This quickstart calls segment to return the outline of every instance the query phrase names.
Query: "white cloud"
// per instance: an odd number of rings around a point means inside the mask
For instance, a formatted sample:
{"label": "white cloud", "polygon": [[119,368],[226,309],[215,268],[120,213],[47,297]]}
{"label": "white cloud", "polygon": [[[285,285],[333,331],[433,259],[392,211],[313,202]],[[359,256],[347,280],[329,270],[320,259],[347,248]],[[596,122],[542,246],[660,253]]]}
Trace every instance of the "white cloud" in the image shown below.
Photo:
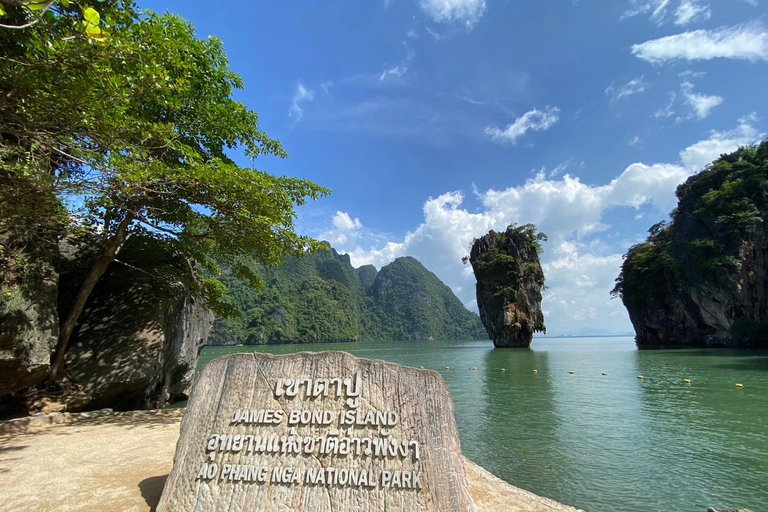
{"label": "white cloud", "polygon": [[400,77],[406,73],[408,69],[406,66],[396,66],[389,69],[384,70],[380,76],[378,81],[382,82],[389,76]]}
{"label": "white cloud", "polygon": [[711,16],[711,10],[708,5],[701,5],[695,0],[682,0],[675,13],[675,25],[683,26],[696,21],[709,19]]}
{"label": "white cloud", "polygon": [[631,0],[632,8],[629,9],[623,12],[620,19],[630,18],[635,16],[649,14],[650,12],[649,20],[658,25],[663,24],[666,20],[668,7],[672,0]]}
{"label": "white cloud", "polygon": [[681,90],[686,102],[691,108],[693,112],[692,116],[699,120],[708,117],[713,109],[723,103],[724,99],[720,96],[695,93],[693,91],[694,85],[690,82],[685,81],[681,85]]}
{"label": "white cloud", "polygon": [[471,29],[476,22],[481,18],[484,13],[486,8],[486,4],[485,0],[420,0],[421,9],[436,22],[445,23],[460,23],[465,25],[467,29]]}
{"label": "white cloud", "polygon": [[677,96],[673,91],[670,95],[670,100],[668,104],[664,108],[657,111],[654,115],[655,118],[667,118],[673,116],[675,112],[674,111],[673,106]]}
{"label": "white cloud", "polygon": [[653,64],[662,64],[676,59],[697,60],[709,60],[717,58],[739,59],[753,61],[763,60],[768,62],[768,32],[760,25],[756,23],[751,23],[729,27],[725,27],[714,30],[697,30],[660,38],[633,45],[631,50],[634,55]]}
{"label": "white cloud", "polygon": [[353,245],[355,244],[363,226],[358,217],[353,219],[347,212],[337,211],[332,220],[333,228],[320,234],[319,239],[328,241],[337,248],[348,244]]}
{"label": "white cloud", "polygon": [[722,154],[731,152],[742,146],[753,144],[764,138],[767,134],[758,132],[753,124],[758,120],[754,113],[739,119],[737,128],[723,132],[712,130],[708,139],[700,141],[688,147],[680,153],[681,160],[686,168],[693,171],[698,171]]}
{"label": "white cloud", "polygon": [[308,89],[300,82],[298,82],[293,96],[291,105],[289,109],[289,116],[297,120],[301,119],[303,115],[302,103],[306,102],[310,102],[314,99],[314,95],[313,91]]}
{"label": "white cloud", "polygon": [[617,87],[612,84],[605,90],[606,95],[608,95],[612,103],[625,97],[642,93],[646,90],[647,84],[644,79],[644,75],[633,79],[621,86]]}
{"label": "white cloud", "polygon": [[557,107],[547,107],[542,111],[535,109],[527,112],[510,124],[503,130],[496,127],[486,127],[485,133],[498,141],[509,142],[516,144],[517,140],[529,131],[536,131],[547,130],[559,120],[559,115],[560,109]]}
{"label": "white cloud", "polygon": [[[423,222],[400,240],[386,242],[368,250],[359,247],[349,252],[353,265],[373,264],[380,267],[401,256],[414,256],[451,288],[467,307],[474,307],[474,277],[470,266],[461,263],[473,239],[491,230],[503,230],[510,223],[533,223],[549,236],[542,259],[548,287],[543,302],[548,329],[554,334],[576,332],[583,327],[593,327],[599,318],[600,327],[616,332],[631,331],[626,313],[620,301],[610,299],[609,294],[627,248],[645,237],[645,230],[618,241],[610,223],[614,220],[613,210],[618,207],[642,208],[649,225],[665,216],[676,204],[674,193],[677,186],[706,163],[724,153],[753,142],[762,137],[753,126],[755,116],[740,119],[737,128],[726,132],[712,132],[709,139],[698,142],[680,153],[681,163],[632,164],[606,185],[590,185],[568,175],[554,179],[541,172],[521,185],[500,190],[474,191],[481,205],[479,209],[464,207],[464,194],[455,190],[427,200],[423,208]],[[360,222],[338,212],[333,226],[352,229]]]}

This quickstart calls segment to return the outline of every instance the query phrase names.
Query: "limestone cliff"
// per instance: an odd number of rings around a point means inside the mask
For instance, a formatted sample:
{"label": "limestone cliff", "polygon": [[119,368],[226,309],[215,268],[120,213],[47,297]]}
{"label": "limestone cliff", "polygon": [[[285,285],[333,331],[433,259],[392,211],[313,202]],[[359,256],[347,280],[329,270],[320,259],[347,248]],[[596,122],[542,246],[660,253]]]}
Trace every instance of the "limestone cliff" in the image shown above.
{"label": "limestone cliff", "polygon": [[[202,302],[193,298],[179,285],[155,276],[154,267],[174,263],[167,261],[133,261],[134,266],[112,263],[90,296],[72,339],[66,357],[70,377],[81,386],[90,399],[89,409],[108,407],[118,410],[143,409],[157,407],[187,397],[200,351],[213,325],[213,314]],[[83,266],[70,264],[62,274],[60,300],[62,311],[67,308],[69,298],[76,292]],[[130,262],[130,247],[123,258]],[[83,261],[92,261],[86,256]]]}
{"label": "limestone cliff", "polygon": [[541,291],[544,284],[544,276],[538,256],[540,249],[539,240],[546,239],[542,233],[537,234],[534,225],[517,226],[513,224],[504,232],[491,232],[473,242],[469,258],[477,281],[476,290],[477,301],[481,320],[496,347],[529,348],[534,332],[546,332],[541,304]]}
{"label": "limestone cliff", "polygon": [[0,222],[0,396],[18,391],[41,382],[46,378],[50,370],[50,354],[58,338],[58,317],[56,307],[58,274],[54,268],[59,249],[43,237],[28,237],[16,230],[4,229]]}
{"label": "limestone cliff", "polygon": [[641,348],[700,346],[713,347],[753,347],[768,346],[768,141],[758,146],[741,149],[729,155],[724,155],[700,173],[690,178],[676,190],[679,202],[669,224],[661,223],[651,228],[648,240],[631,248],[626,256],[614,293],[622,298],[636,332],[636,344]]}

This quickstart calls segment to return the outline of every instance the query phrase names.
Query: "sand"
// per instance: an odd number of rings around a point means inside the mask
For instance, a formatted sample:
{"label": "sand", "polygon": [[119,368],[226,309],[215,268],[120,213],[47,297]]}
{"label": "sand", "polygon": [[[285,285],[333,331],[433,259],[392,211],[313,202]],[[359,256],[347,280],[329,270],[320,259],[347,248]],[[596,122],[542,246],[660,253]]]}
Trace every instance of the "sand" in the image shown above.
{"label": "sand", "polygon": [[[183,410],[155,413],[61,415],[29,421],[17,421],[0,426],[0,511],[115,512],[153,512],[159,500],[165,480],[171,469]],[[470,492],[480,512],[578,512],[574,509],[517,488],[497,478],[473,463],[466,461]]]}

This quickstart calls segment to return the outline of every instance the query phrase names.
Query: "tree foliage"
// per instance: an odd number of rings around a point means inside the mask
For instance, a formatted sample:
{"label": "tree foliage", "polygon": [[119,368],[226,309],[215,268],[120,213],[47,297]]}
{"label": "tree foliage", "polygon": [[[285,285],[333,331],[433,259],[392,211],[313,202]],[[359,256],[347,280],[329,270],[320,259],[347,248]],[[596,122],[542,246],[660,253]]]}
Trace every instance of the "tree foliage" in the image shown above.
{"label": "tree foliage", "polygon": [[758,145],[741,148],[733,153],[724,155],[679,186],[676,192],[680,204],[673,212],[671,222],[654,225],[646,242],[631,247],[626,256],[612,294],[641,305],[663,297],[672,286],[686,286],[695,287],[706,282],[716,282],[740,270],[739,252],[743,241],[753,239],[758,229],[763,229],[768,215],[768,140]]}
{"label": "tree foliage", "polygon": [[[256,285],[257,277],[239,258],[245,254],[267,264],[277,264],[286,253],[300,255],[325,247],[321,243],[293,232],[295,206],[327,194],[328,190],[302,179],[272,176],[257,169],[238,165],[231,155],[240,147],[251,160],[263,155],[287,156],[279,142],[268,137],[259,127],[257,114],[232,98],[233,90],[243,88],[242,80],[229,67],[221,41],[215,38],[197,39],[193,27],[178,16],[139,12],[131,1],[111,0],[98,2],[98,9],[78,2],[48,3],[42,13],[30,15],[30,3],[3,1],[5,25],[27,26],[23,29],[0,28],[0,152],[3,180],[24,188],[29,182],[75,211],[79,225],[99,232],[101,250],[62,328],[53,376],[58,377],[67,341],[90,291],[129,237],[146,237],[197,263],[204,272],[181,272],[175,276],[222,314],[228,312],[218,262],[229,262],[231,273]],[[34,204],[21,202],[16,209],[18,215],[35,215]],[[1,201],[12,192],[3,188]]]}

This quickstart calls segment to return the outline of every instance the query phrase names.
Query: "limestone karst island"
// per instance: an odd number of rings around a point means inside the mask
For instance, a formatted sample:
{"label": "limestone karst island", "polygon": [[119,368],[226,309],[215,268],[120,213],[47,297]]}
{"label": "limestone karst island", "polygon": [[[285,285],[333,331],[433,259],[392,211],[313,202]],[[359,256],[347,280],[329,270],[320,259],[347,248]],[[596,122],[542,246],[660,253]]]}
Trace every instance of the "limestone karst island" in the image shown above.
{"label": "limestone karst island", "polygon": [[394,512],[768,512],[768,106],[768,14],[764,1],[693,0],[623,0],[511,2],[500,0],[375,0],[364,2],[218,2],[151,0],[0,0],[0,511],[113,512]]}

